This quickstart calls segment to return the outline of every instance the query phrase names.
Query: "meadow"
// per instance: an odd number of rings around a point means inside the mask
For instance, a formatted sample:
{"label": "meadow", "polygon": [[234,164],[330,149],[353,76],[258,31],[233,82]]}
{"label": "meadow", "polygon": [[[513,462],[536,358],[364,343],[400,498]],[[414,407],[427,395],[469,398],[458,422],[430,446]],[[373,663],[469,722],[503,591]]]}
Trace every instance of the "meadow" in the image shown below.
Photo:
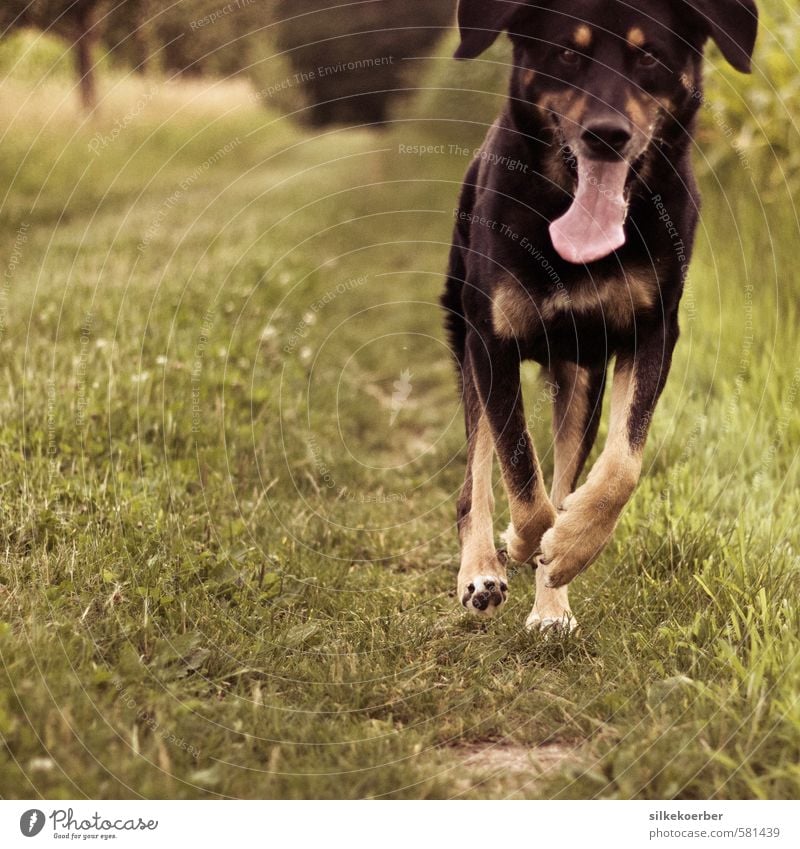
{"label": "meadow", "polygon": [[[800,793],[800,557],[797,518],[800,507],[800,341],[796,195],[759,151],[707,162],[730,142],[716,121],[700,141],[704,214],[682,314],[682,338],[646,452],[645,473],[610,547],[571,590],[581,630],[570,636],[529,634],[521,628],[534,595],[531,571],[518,568],[503,615],[485,625],[464,616],[454,595],[458,556],[453,514],[466,458],[461,412],[438,305],[458,186],[483,129],[409,113],[380,131],[361,128],[304,132],[237,83],[170,83],[119,77],[94,117],[79,116],[65,84],[55,82],[36,91],[5,81],[1,123],[0,394],[0,793],[3,797],[512,798],[796,798]],[[526,366],[528,413],[546,476],[552,472],[547,386]],[[497,531],[507,523],[498,480]]]}

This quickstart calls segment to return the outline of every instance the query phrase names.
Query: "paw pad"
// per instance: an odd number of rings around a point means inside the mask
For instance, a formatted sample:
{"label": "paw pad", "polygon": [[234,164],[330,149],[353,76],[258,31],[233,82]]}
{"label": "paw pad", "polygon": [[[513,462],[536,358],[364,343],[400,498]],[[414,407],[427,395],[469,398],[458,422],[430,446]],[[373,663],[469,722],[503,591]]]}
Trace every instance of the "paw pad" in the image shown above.
{"label": "paw pad", "polygon": [[468,585],[461,599],[462,605],[468,610],[474,613],[491,616],[507,600],[508,584],[498,576],[479,576]]}

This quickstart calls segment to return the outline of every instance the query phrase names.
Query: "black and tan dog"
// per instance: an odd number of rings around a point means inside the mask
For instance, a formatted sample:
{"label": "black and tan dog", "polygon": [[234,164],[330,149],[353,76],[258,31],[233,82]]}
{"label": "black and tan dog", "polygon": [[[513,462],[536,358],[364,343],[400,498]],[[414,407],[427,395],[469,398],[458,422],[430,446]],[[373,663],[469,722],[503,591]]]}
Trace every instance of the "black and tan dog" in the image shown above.
{"label": "black and tan dog", "polygon": [[[747,73],[757,31],[757,12],[753,0],[460,0],[458,15],[461,39],[456,58],[476,58],[506,30],[515,48],[509,98],[467,174],[460,199],[443,304],[453,349],[461,370],[468,442],[468,466],[457,514],[462,553],[457,596],[469,611],[489,617],[505,602],[508,590],[505,552],[496,550],[492,526],[492,464],[496,452],[509,500],[511,522],[504,539],[514,561],[536,563],[536,600],[527,627],[574,626],[566,585],[596,558],[608,541],[641,473],[643,448],[654,408],[666,380],[678,334],[678,309],[697,225],[699,200],[691,164],[692,131],[700,104],[702,52],[710,36],[733,67]],[[521,399],[520,363],[532,358],[548,371],[554,388],[554,481],[548,498]],[[615,359],[607,443],[584,483],[574,489],[596,437],[609,362]]]}

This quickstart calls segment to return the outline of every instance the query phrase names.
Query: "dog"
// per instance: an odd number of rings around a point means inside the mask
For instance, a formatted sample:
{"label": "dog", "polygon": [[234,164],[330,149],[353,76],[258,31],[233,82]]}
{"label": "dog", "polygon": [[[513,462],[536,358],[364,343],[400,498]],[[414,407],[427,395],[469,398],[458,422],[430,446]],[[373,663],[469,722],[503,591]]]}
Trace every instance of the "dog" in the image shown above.
{"label": "dog", "polygon": [[[678,309],[691,256],[700,202],[691,162],[694,126],[702,101],[703,51],[710,38],[735,70],[749,73],[759,16],[751,0],[459,0],[458,21],[461,39],[454,58],[475,59],[505,32],[514,46],[508,101],[467,172],[456,213],[443,303],[450,342],[460,375],[468,445],[466,473],[456,512],[461,555],[456,594],[464,608],[481,617],[492,617],[508,598],[508,558],[535,566],[536,600],[526,623],[527,629],[575,628],[566,586],[593,562],[607,544],[641,475],[643,450],[653,412],[666,381],[679,332]],[[520,363],[528,358],[542,365],[553,388],[554,477],[548,497],[522,405]],[[500,551],[494,544],[492,468],[496,453],[508,497],[510,522]],[[610,360],[614,360],[607,442],[584,482],[576,486],[597,435]]]}

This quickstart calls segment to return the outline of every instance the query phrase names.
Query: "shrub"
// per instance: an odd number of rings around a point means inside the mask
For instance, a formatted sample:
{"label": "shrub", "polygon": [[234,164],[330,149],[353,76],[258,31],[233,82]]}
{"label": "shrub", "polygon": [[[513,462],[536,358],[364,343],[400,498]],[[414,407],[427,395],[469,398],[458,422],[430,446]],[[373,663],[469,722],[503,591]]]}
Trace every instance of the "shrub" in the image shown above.
{"label": "shrub", "polygon": [[75,75],[74,62],[65,41],[53,35],[26,28],[15,31],[0,40],[0,76],[28,83],[37,83],[47,81],[67,81],[72,83]]}
{"label": "shrub", "polygon": [[[411,84],[414,62],[407,60],[426,54],[453,20],[454,4],[451,0],[433,3],[428,0],[374,0],[343,5],[340,0],[277,0],[276,13],[279,23],[276,29],[275,44],[291,65],[293,83],[289,85],[305,104],[304,119],[314,125],[334,123],[381,123],[387,118],[391,104],[406,93]],[[274,82],[265,81],[263,68],[256,83],[261,91],[280,83],[268,61],[266,71]]]}
{"label": "shrub", "polygon": [[800,115],[800,73],[798,67],[800,52],[800,15],[792,0],[759,0],[761,26],[753,63],[752,77],[743,77],[727,66],[715,50],[709,51],[709,58],[715,69],[713,73],[708,73],[702,129],[716,143],[707,147],[710,166],[717,167],[738,159],[757,170],[762,190],[777,189],[786,182],[791,190],[800,187],[800,133],[796,116]]}

